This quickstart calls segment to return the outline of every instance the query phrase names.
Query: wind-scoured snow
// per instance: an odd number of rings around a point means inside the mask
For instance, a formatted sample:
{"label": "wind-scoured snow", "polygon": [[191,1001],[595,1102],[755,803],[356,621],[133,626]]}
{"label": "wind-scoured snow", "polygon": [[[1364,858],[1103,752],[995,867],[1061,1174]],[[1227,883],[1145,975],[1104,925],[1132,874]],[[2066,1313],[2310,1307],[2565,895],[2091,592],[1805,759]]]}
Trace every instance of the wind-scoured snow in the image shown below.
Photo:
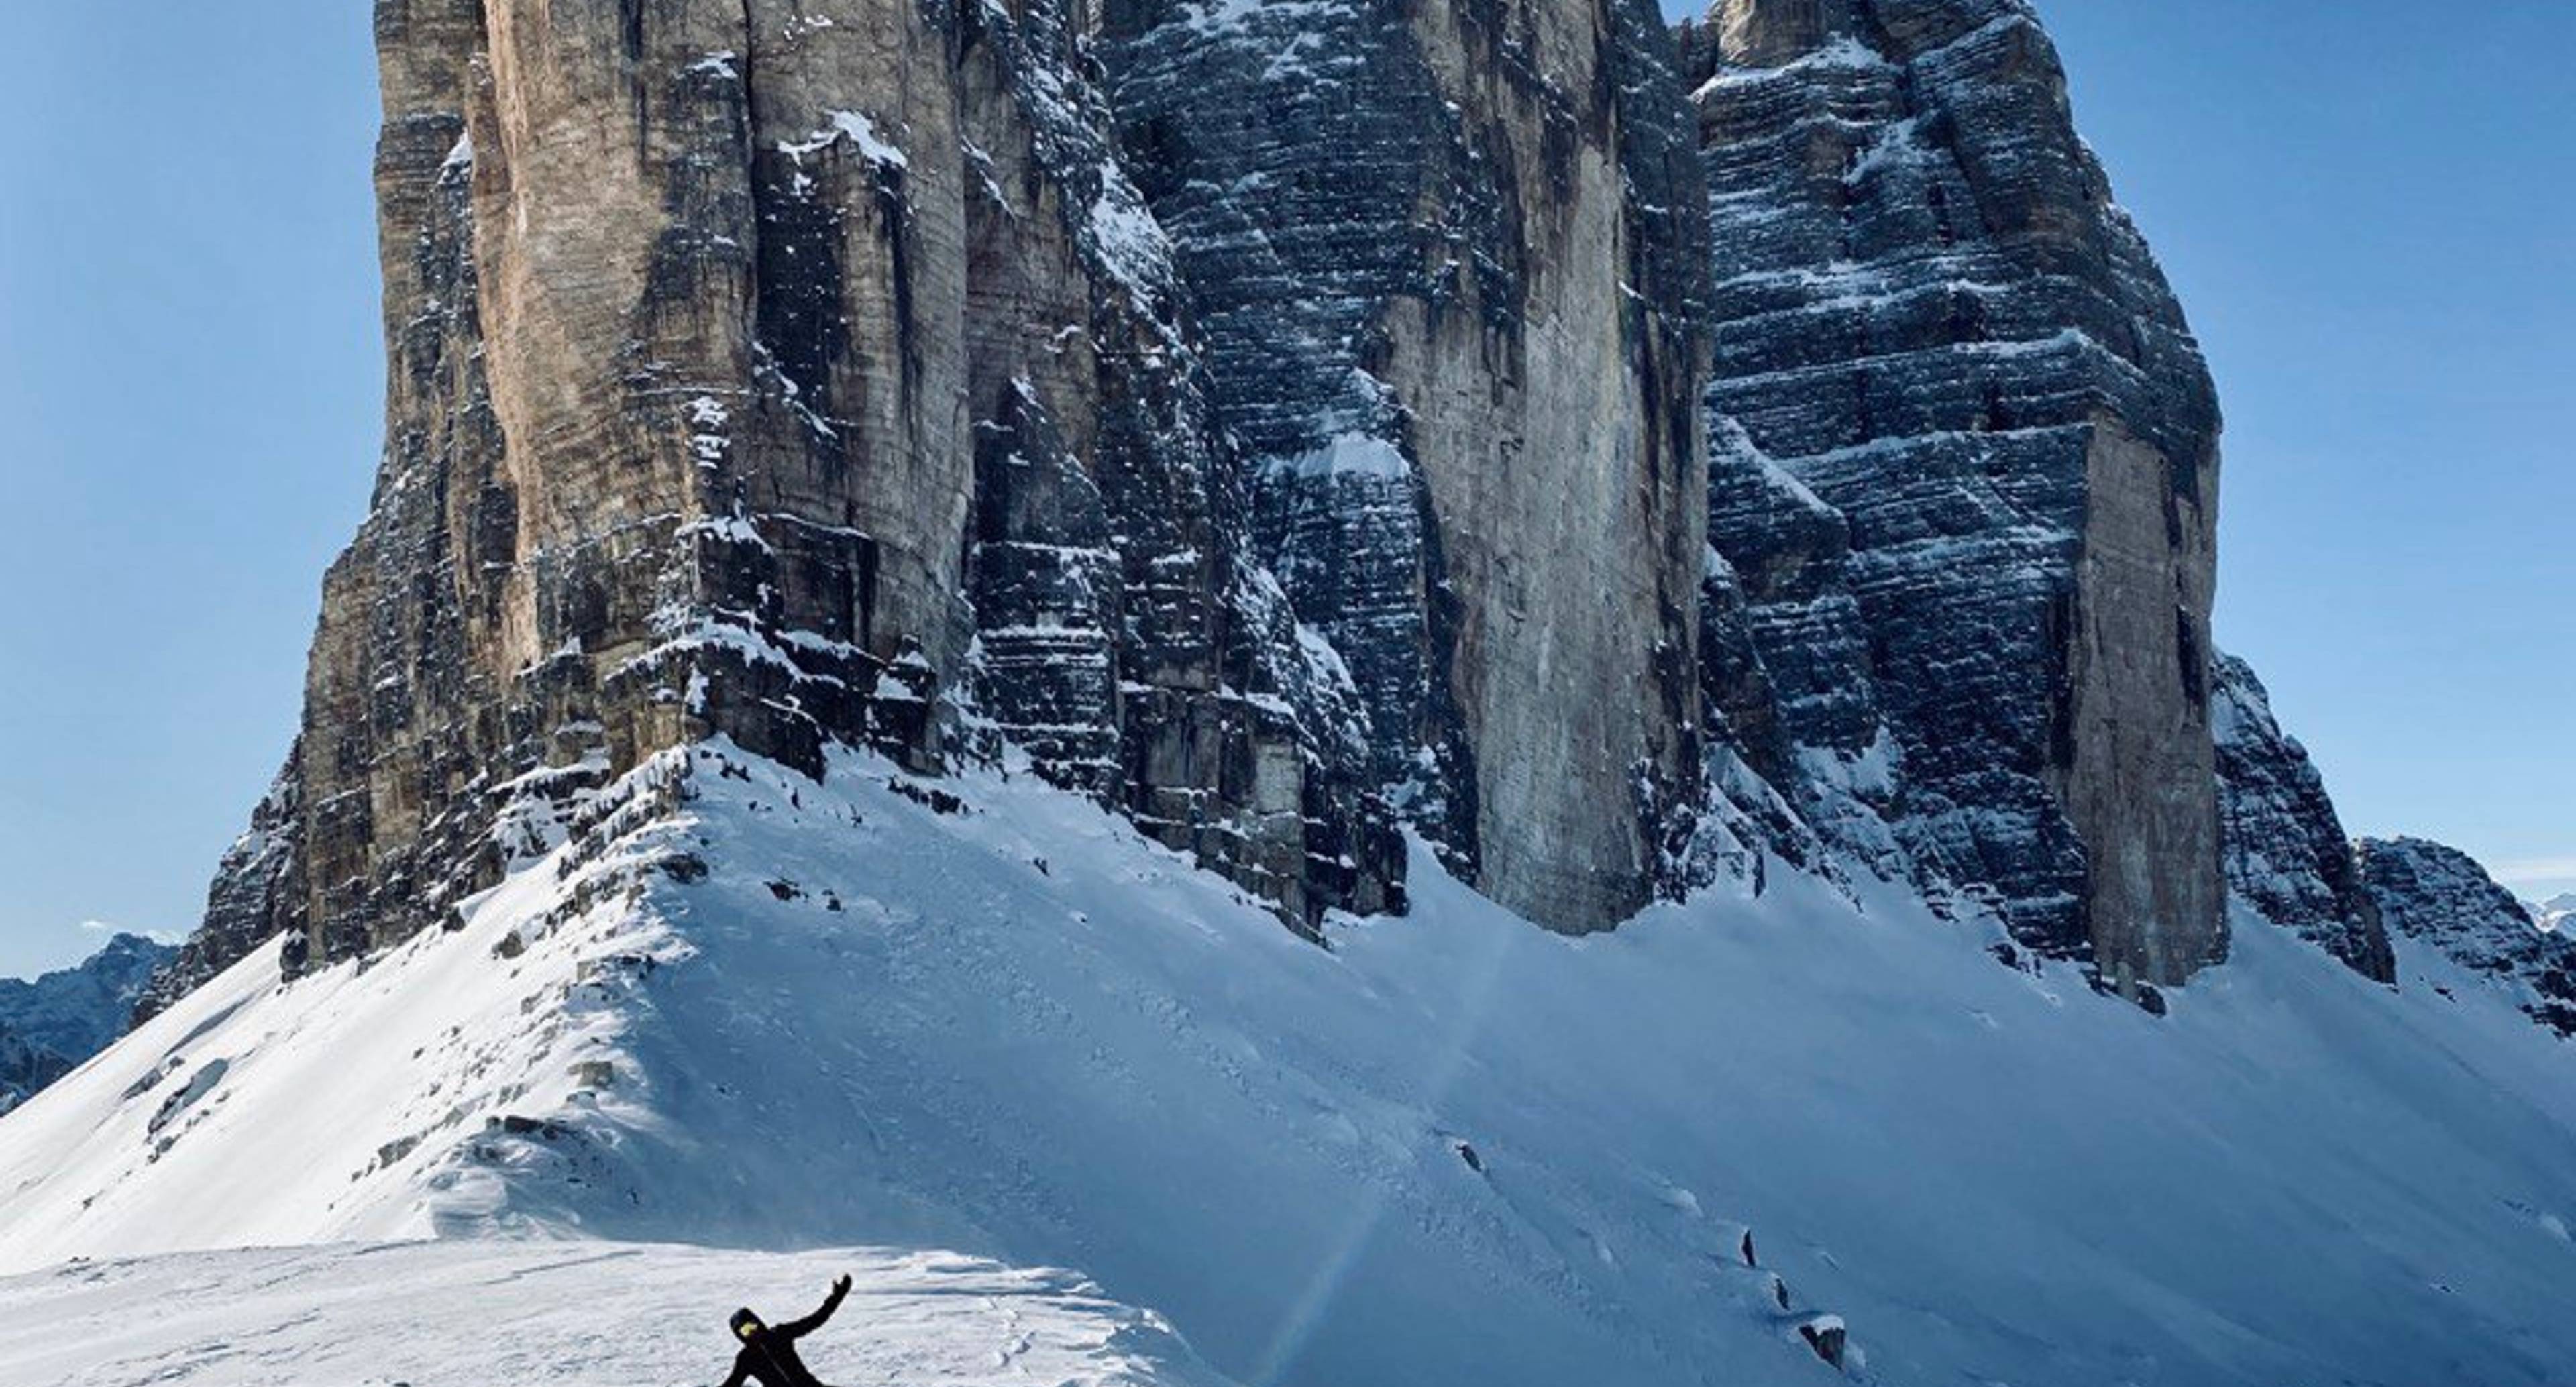
{"label": "wind-scoured snow", "polygon": [[559,1387],[630,1387],[721,1382],[732,1364],[726,1316],[744,1302],[776,1322],[813,1310],[833,1275],[851,1273],[855,1289],[831,1322],[799,1345],[807,1365],[833,1383],[921,1387],[1223,1387],[1158,1318],[1108,1301],[1081,1279],[1062,1272],[1016,1270],[963,1256],[854,1250],[788,1256],[697,1248],[596,1244],[414,1243],[341,1245],[80,1263],[0,1281],[0,1382],[58,1387],[427,1387],[544,1383]]}
{"label": "wind-scoured snow", "polygon": [[495,1234],[572,1240],[561,1256],[607,1255],[625,1243],[949,1248],[1015,1265],[1069,1266],[1166,1317],[1215,1368],[1246,1384],[1790,1384],[1832,1380],[1799,1328],[1848,1323],[1851,1377],[1888,1384],[2566,1384],[2575,1368],[2576,1054],[2434,951],[2401,939],[2395,992],[2248,915],[2234,961],[2173,995],[2166,1019],[2093,994],[2071,969],[2024,974],[1993,961],[1994,925],[1943,921],[1892,890],[1842,891],[1776,866],[1759,902],[1721,891],[1584,940],[1546,934],[1453,882],[1417,848],[1411,916],[1329,927],[1330,950],[1298,940],[1256,902],[1085,801],[997,772],[915,783],[878,759],[841,755],[824,786],[720,745],[665,755],[597,795],[565,844],[436,933],[281,988],[265,955],[222,976],[0,1124],[0,1270],[195,1247]]}

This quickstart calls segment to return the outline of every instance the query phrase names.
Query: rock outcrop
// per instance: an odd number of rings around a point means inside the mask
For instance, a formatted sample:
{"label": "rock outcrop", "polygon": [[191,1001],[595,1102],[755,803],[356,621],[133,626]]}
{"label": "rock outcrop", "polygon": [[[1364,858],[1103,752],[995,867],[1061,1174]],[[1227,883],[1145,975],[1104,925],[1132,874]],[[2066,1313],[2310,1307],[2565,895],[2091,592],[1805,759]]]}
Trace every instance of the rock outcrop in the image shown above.
{"label": "rock outcrop", "polygon": [[2222,653],[2214,665],[2213,725],[2218,757],[2227,872],[2230,887],[2257,914],[2310,940],[2374,981],[2394,983],[2396,964],[2374,895],[2364,883],[2355,851],[2320,775],[2304,746],[2281,730],[2264,685],[2245,661]]}
{"label": "rock outcrop", "polygon": [[[1755,628],[1763,659],[1792,690],[1790,737],[1815,760],[1847,767],[1851,798],[1882,811],[1926,870],[1995,900],[2019,937],[2051,954],[2087,958],[2115,982],[2174,982],[2225,956],[2226,934],[2209,683],[2219,416],[2206,368],[2160,271],[2073,128],[2054,50],[2023,0],[1727,0],[1682,37],[1709,184],[1717,322],[1710,416],[1741,478],[1719,488],[1717,543],[1739,573],[1792,555]],[[1757,491],[1786,494],[1785,521],[1722,499]],[[1894,735],[1877,753],[1875,719]]]}
{"label": "rock outcrop", "polygon": [[280,776],[254,811],[249,828],[227,849],[218,866],[199,927],[155,971],[134,1004],[132,1022],[139,1026],[243,959],[302,916],[299,787],[291,768],[301,758],[290,752],[289,773]]}
{"label": "rock outcrop", "polygon": [[121,1037],[146,986],[174,952],[173,948],[133,934],[119,934],[83,963],[30,980],[0,979],[0,1115],[8,1112]]}
{"label": "rock outcrop", "polygon": [[2357,845],[2362,875],[2390,932],[2422,942],[2467,969],[2490,976],[2535,1021],[2564,1037],[2576,1038],[2576,938],[2539,929],[2521,903],[2472,858],[2447,846],[2418,839],[2364,839]]}

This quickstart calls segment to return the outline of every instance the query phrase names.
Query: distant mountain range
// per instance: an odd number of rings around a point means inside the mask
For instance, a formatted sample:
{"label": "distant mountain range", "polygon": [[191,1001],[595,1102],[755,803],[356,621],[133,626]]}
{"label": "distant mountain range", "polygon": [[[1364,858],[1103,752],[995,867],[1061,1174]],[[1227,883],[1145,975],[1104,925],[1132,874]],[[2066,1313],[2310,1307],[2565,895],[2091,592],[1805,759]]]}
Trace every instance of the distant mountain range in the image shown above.
{"label": "distant mountain range", "polygon": [[107,1047],[124,1033],[137,1001],[151,977],[177,950],[135,934],[117,934],[101,950],[77,966],[28,980],[0,979],[0,1114],[10,1111],[38,1091]]}

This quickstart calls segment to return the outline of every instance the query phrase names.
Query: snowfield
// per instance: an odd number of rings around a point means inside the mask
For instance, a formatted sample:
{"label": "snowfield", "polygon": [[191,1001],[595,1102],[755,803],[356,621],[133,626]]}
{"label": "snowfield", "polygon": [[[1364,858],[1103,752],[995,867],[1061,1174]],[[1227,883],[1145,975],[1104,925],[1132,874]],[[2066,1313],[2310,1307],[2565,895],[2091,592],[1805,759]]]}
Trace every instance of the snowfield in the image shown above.
{"label": "snowfield", "polygon": [[799,1345],[809,1365],[829,1381],[947,1387],[1224,1387],[1159,1320],[1104,1300],[1095,1289],[1064,1273],[1024,1272],[956,1256],[842,1252],[783,1256],[672,1247],[446,1242],[208,1253],[68,1266],[0,1281],[0,1382],[57,1387],[279,1387],[438,1387],[662,1387],[723,1381],[734,1355],[724,1319],[741,1299],[779,1320],[814,1309],[834,1274],[853,1273],[855,1289],[831,1322]]}
{"label": "snowfield", "polygon": [[[1775,863],[1770,893],[1655,908],[1613,936],[1549,936],[1448,879],[1417,850],[1410,918],[1334,924],[1329,951],[1299,941],[1238,890],[1025,774],[916,782],[863,755],[840,759],[825,787],[719,745],[657,758],[593,803],[565,845],[474,904],[455,930],[281,988],[266,954],[214,982],[0,1123],[0,1271],[191,1249],[422,1238],[422,1290],[332,1299],[354,1251],[180,1258],[96,1269],[135,1287],[195,1285],[210,1341],[249,1333],[310,1295],[388,1335],[471,1336],[474,1306],[508,1307],[545,1335],[574,1335],[585,1297],[630,1295],[656,1346],[618,1381],[683,1382],[732,1303],[811,1300],[830,1261],[775,1255],[819,1247],[951,1248],[1011,1265],[1077,1267],[1118,1301],[1159,1311],[1215,1369],[1250,1387],[1788,1385],[1834,1380],[1804,1333],[1849,1323],[1848,1377],[1887,1384],[2491,1387],[2576,1382],[2576,1055],[2490,986],[2401,941],[2402,989],[2377,988],[2286,933],[2241,916],[2237,961],[2173,996],[2167,1019],[2094,995],[2070,970],[2028,975],[1995,962],[1991,925],[1942,921],[1891,890],[1851,904]],[[52,1343],[30,1290],[79,1284],[82,1269],[0,1285],[0,1381],[14,1382]],[[818,1367],[850,1384],[932,1381],[837,1323]],[[337,1360],[261,1381],[370,1382]],[[115,1350],[198,1371],[167,1336]],[[984,1268],[1041,1296],[1084,1298],[1058,1279]],[[512,1287],[508,1267],[558,1262],[563,1280]],[[531,1380],[453,1367],[412,1383]],[[1205,1373],[1185,1357],[1144,1353],[1152,1372]],[[1007,1380],[1089,1381],[1074,1365]]]}

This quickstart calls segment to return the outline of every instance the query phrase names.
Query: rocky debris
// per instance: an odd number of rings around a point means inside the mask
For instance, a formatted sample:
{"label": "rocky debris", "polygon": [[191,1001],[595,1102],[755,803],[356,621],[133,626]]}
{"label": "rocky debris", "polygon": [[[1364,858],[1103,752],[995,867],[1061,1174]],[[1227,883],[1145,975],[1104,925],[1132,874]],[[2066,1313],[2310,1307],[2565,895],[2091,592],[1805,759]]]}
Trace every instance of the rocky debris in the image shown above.
{"label": "rocky debris", "polygon": [[1117,0],[1103,9],[1104,50],[1124,150],[1196,302],[1214,400],[1245,452],[1255,548],[1301,619],[1328,640],[1359,691],[1373,771],[1459,875],[1531,918],[1568,930],[1608,927],[1675,883],[1671,825],[1697,799],[1699,715],[1694,649],[1704,530],[1698,389],[1706,276],[1698,174],[1668,38],[1647,0],[1223,4],[1200,0]]}
{"label": "rocky debris", "polygon": [[2264,686],[2248,663],[2221,653],[2214,665],[2212,723],[2217,752],[2226,863],[2230,888],[2259,915],[2306,938],[2366,976],[2386,984],[2396,981],[2396,964],[2379,909],[2320,774],[2303,745],[2282,731]]}
{"label": "rocky debris", "polygon": [[1797,1326],[1800,1336],[1823,1362],[1838,1369],[1844,1367],[1848,1343],[1848,1328],[1840,1316],[1824,1314],[1810,1317]]}
{"label": "rocky debris", "polygon": [[1752,1230],[1742,1225],[1719,1222],[1725,1252],[1711,1255],[1725,1280],[1741,1283],[1749,1272],[1761,1287],[1760,1299],[1778,1312],[1772,1322],[1789,1331],[1824,1363],[1837,1369],[1861,1367],[1858,1353],[1850,1344],[1848,1325],[1842,1315],[1800,1308],[1785,1278],[1760,1266]]}
{"label": "rocky debris", "polygon": [[81,964],[28,980],[0,978],[0,1113],[8,1112],[121,1037],[138,1002],[175,950],[135,934],[119,934]]}
{"label": "rocky debris", "polygon": [[[2090,961],[2120,982],[2175,982],[2224,957],[2226,944],[2208,684],[2219,417],[2208,372],[2159,269],[2073,128],[2056,54],[2023,0],[1727,0],[1680,34],[1709,186],[1717,319],[1711,433],[1734,444],[1736,481],[1718,486],[1713,537],[1738,574],[1780,570],[1757,594],[1756,644],[1783,689],[1792,746],[1861,772],[1845,797],[1894,820],[1896,835],[1931,872],[1992,897],[2026,944]],[[1873,715],[1893,733],[1892,755],[1865,755]]]}
{"label": "rocky debris", "polygon": [[2358,846],[2359,869],[2390,933],[2421,941],[2465,968],[2489,976],[2517,994],[2520,1007],[2536,1021],[2564,1037],[2576,1038],[2576,938],[2538,928],[2517,898],[2491,878],[2475,860],[2452,848],[2420,839],[2363,839]]}
{"label": "rocky debris", "polygon": [[[199,1065],[190,1073],[187,1082],[170,1093],[161,1103],[147,1124],[147,1133],[156,1138],[215,1090],[229,1071],[230,1061],[218,1058]],[[159,1145],[165,1150],[169,1138],[163,1138]]]}

